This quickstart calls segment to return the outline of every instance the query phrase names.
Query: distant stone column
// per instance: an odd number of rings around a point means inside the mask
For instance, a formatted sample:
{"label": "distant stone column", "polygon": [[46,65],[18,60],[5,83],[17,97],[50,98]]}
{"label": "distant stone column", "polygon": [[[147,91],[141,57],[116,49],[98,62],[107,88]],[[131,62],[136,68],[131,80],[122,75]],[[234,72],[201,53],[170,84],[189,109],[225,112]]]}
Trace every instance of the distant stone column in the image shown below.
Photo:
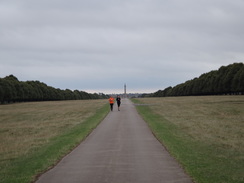
{"label": "distant stone column", "polygon": [[127,98],[126,89],[126,84],[124,84],[124,98]]}

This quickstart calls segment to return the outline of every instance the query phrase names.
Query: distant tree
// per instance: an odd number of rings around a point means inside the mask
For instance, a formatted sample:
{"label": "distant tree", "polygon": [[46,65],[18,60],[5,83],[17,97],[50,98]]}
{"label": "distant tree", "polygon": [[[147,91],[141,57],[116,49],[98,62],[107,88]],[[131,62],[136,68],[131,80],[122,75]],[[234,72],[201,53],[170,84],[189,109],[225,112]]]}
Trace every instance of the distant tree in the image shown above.
{"label": "distant tree", "polygon": [[176,96],[202,95],[208,95],[231,94],[244,94],[244,64],[242,63],[235,63],[227,66],[223,66],[218,69],[220,70],[212,71],[203,74],[199,77],[192,80],[187,81],[184,83],[179,84],[173,87],[169,87],[163,90],[159,90],[151,95],[151,96],[155,97]]}
{"label": "distant tree", "polygon": [[244,93],[244,65],[242,65],[239,70],[238,70],[233,78],[231,86],[231,91],[237,94],[242,93],[240,94],[244,94],[243,91]]}
{"label": "distant tree", "polygon": [[4,103],[4,97],[5,93],[4,82],[5,82],[1,77],[0,80],[0,104],[3,103]]}
{"label": "distant tree", "polygon": [[81,94],[78,90],[74,90],[73,95],[74,93],[74,99],[76,100],[80,100],[82,98]]}
{"label": "distant tree", "polygon": [[90,94],[86,92],[76,90],[72,91],[68,89],[64,90],[54,88],[50,86],[47,86],[46,84],[39,81],[29,81],[23,82],[18,80],[17,77],[13,76],[14,75],[9,75],[4,78],[0,78],[0,102],[1,104],[6,103],[16,102],[29,101],[43,101],[64,100],[72,100],[91,99],[95,99],[104,98],[108,97],[106,95]]}

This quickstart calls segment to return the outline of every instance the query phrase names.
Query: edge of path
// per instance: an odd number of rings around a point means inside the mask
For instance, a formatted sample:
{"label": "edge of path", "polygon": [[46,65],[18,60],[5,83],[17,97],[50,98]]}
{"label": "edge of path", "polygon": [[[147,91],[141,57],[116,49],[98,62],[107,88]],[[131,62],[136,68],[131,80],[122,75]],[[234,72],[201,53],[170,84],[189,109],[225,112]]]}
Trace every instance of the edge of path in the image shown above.
{"label": "edge of path", "polygon": [[[82,135],[76,143],[77,139],[74,139],[74,141],[73,146],[64,152],[63,151],[61,156],[56,156],[55,160],[51,162],[50,161],[47,165],[43,166],[45,168],[37,169],[38,173],[34,175],[33,176],[31,183],[32,183],[36,182],[41,175],[47,172],[56,166],[62,159],[68,155],[82,143],[97,127],[106,117],[109,113],[109,108],[106,103],[103,107],[98,110],[98,113],[96,113],[88,118],[81,124],[80,125],[86,130],[82,133],[85,135]],[[60,140],[68,134],[64,134],[58,137],[55,137],[55,139],[60,138]],[[46,148],[51,148],[52,144],[49,144]],[[90,121],[93,121],[92,125],[91,123],[90,125]],[[73,133],[73,131],[72,131],[68,133]],[[62,148],[63,147],[60,147],[60,151]],[[46,157],[47,159],[49,158],[47,157]],[[44,151],[43,154],[45,153]]]}

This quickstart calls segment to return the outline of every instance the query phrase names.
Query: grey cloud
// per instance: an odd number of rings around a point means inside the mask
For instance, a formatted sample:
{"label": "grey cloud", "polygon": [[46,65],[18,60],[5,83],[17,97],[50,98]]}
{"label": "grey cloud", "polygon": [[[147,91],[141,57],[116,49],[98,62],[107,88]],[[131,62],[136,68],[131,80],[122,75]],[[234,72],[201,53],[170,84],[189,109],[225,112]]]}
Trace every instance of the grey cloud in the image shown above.
{"label": "grey cloud", "polygon": [[39,1],[25,0],[21,1],[0,1],[0,69],[1,77],[10,74],[14,74],[19,78],[25,80],[35,79],[40,80],[56,87],[63,88],[95,90],[108,90],[107,81],[111,83],[110,89],[117,88],[126,82],[137,91],[161,89],[170,85],[174,85],[224,65],[243,61],[244,57],[243,51],[244,43],[244,23],[241,19],[244,15],[244,2],[240,0],[233,1],[225,0],[172,0],[114,1],[110,0],[100,1],[57,0],[49,1],[45,0]]}

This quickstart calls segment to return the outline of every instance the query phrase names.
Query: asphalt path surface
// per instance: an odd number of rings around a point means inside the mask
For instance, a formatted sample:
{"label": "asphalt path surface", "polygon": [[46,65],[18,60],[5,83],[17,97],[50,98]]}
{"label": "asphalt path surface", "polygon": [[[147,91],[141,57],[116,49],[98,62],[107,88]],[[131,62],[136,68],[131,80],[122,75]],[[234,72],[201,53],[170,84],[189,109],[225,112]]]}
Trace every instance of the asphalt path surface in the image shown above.
{"label": "asphalt path surface", "polygon": [[107,116],[98,126],[79,146],[66,156],[53,168],[39,177],[36,183],[192,183],[191,179],[183,170],[175,160],[175,159],[171,157],[167,151],[162,145],[154,136],[143,119],[140,117],[131,101],[127,99],[122,99],[122,103],[119,112],[115,103],[114,110],[110,112]]}

